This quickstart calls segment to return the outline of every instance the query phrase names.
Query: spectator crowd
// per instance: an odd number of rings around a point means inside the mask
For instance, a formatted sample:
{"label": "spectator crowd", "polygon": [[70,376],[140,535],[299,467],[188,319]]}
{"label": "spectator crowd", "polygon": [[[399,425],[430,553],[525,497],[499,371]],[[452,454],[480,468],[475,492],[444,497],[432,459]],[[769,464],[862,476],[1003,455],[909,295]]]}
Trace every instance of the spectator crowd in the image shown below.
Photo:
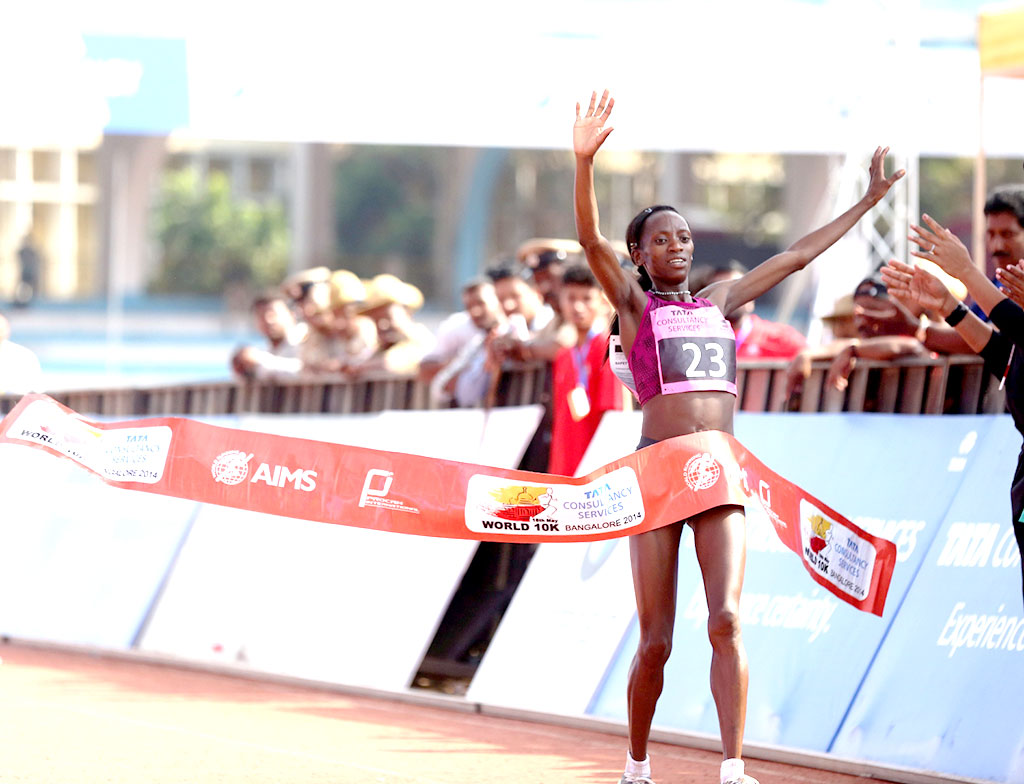
{"label": "spectator crowd", "polygon": [[[502,369],[509,363],[550,363],[550,471],[573,474],[605,411],[634,407],[635,398],[617,378],[625,364],[609,329],[615,314],[573,239],[535,238],[522,243],[509,257],[461,284],[462,309],[441,318],[433,329],[420,320],[425,297],[417,287],[387,272],[363,280],[351,271],[319,267],[300,271],[252,301],[252,316],[263,341],[237,349],[230,360],[234,374],[242,380],[349,379],[400,375],[416,377],[427,386],[433,407],[488,407],[495,402]],[[904,292],[891,293],[882,264],[821,318],[825,340],[810,346],[801,330],[763,317],[752,302],[727,315],[736,337],[737,361],[785,360],[786,395],[793,409],[816,363],[828,362],[824,384],[843,391],[859,361],[977,353],[978,347],[969,343],[944,317]],[[986,278],[1012,301],[1024,306],[1024,185],[1010,185],[992,191],[985,206]],[[0,313],[0,395],[22,394],[43,389],[39,360],[29,349],[11,340],[9,322]],[[688,283],[695,295],[747,272],[739,262],[728,260],[723,263],[694,265]],[[930,261],[927,254],[918,254],[917,266],[942,283],[955,300],[967,299],[971,313],[987,324],[987,315],[960,280]],[[624,246],[616,249],[622,267],[637,272]]]}
{"label": "spectator crowd", "polygon": [[[253,302],[253,316],[265,343],[239,349],[232,358],[233,371],[243,379],[354,378],[396,374],[416,377],[427,386],[434,407],[487,407],[494,402],[502,368],[509,362],[549,362],[552,369],[550,471],[571,475],[605,411],[633,407],[633,396],[615,377],[614,362],[609,361],[609,326],[615,314],[573,240],[538,238],[524,242],[513,255],[461,284],[461,309],[442,318],[433,330],[419,320],[425,300],[419,288],[386,272],[364,281],[350,271],[320,267],[299,272]],[[787,397],[799,396],[815,361],[828,361],[826,384],[844,390],[858,361],[971,353],[971,349],[943,319],[905,297],[891,297],[880,267],[864,278],[822,318],[825,341],[811,346],[801,330],[763,317],[752,302],[726,316],[734,329],[738,361],[784,360]],[[995,191],[986,207],[988,276],[1013,299],[1024,304],[1024,186],[1012,186]],[[743,275],[747,269],[732,260],[717,264],[696,265],[689,276],[694,294]],[[928,268],[958,300],[967,295],[961,282],[933,265]],[[622,267],[636,271],[624,247],[619,254]]]}
{"label": "spectator crowd", "polygon": [[433,331],[416,318],[425,300],[417,287],[385,272],[365,281],[349,271],[319,267],[299,272],[253,302],[253,316],[265,345],[240,347],[232,357],[232,369],[242,379],[269,380],[334,377],[351,379],[384,374],[414,375],[429,386],[431,403],[436,407],[485,407],[493,404],[504,363],[546,361],[553,365],[552,470],[572,474],[604,411],[628,406],[628,392],[617,383],[606,360],[611,308],[588,267],[581,261],[578,244],[566,240],[534,239],[520,247],[514,258],[497,263],[461,285],[462,309],[445,317]]}

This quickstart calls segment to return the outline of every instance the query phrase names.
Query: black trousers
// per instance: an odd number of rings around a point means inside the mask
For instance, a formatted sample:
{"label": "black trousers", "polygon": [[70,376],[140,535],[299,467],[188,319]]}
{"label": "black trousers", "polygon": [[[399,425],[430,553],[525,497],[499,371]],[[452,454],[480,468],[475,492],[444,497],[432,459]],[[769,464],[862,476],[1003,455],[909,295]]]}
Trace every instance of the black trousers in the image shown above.
{"label": "black trousers", "polygon": [[1024,597],[1024,523],[1021,518],[1024,514],[1024,447],[1021,449],[1011,488],[1011,502],[1014,530],[1019,549],[1021,553],[1022,595]]}

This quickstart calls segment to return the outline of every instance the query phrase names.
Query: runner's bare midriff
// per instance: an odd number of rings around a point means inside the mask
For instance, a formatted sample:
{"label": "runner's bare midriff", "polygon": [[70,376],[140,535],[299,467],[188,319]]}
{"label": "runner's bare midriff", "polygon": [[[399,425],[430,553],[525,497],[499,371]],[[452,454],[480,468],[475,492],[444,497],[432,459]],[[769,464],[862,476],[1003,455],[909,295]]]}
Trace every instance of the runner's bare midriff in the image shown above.
{"label": "runner's bare midriff", "polygon": [[727,392],[713,391],[697,391],[666,395],[657,395],[646,402],[643,408],[642,436],[660,441],[676,436],[703,431],[716,430],[733,433],[733,419],[736,402],[736,396]]}

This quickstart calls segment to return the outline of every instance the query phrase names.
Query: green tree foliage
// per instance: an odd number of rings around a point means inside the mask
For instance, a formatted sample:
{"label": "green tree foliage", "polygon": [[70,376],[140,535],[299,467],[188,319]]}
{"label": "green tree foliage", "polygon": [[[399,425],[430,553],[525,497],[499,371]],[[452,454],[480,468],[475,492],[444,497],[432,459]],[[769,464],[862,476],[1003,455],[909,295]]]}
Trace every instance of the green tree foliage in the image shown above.
{"label": "green tree foliage", "polygon": [[[975,160],[966,158],[922,158],[920,162],[920,208],[922,213],[926,213],[963,236],[969,236],[972,222],[972,214]],[[988,159],[986,163],[986,182],[988,193],[999,185],[1019,183],[1024,180],[1018,159]]]}
{"label": "green tree foliage", "polygon": [[411,268],[429,259],[433,250],[437,188],[438,151],[428,148],[386,147],[353,147],[336,168],[334,213],[338,247],[343,265],[367,276],[375,270],[365,268],[368,259],[390,256],[402,257]]}
{"label": "green tree foliage", "polygon": [[155,233],[161,249],[160,268],[149,289],[156,293],[220,294],[230,285],[245,285],[260,288],[280,283],[287,268],[289,249],[287,221],[282,205],[233,199],[226,174],[214,171],[203,181],[192,168],[166,174],[155,214]]}

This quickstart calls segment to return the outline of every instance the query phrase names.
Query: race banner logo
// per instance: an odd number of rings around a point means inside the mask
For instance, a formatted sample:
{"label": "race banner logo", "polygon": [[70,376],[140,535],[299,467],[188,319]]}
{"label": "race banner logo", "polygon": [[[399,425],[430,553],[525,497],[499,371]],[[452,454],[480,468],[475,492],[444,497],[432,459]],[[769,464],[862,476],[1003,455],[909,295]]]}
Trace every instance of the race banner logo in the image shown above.
{"label": "race banner logo", "polygon": [[[710,431],[672,438],[576,477],[503,469],[218,426],[194,420],[169,417],[113,423],[90,422],[45,395],[28,395],[0,423],[0,442],[33,447],[70,459],[109,482],[122,487],[294,518],[416,535],[512,542],[598,541],[649,531],[724,505],[743,505],[756,496],[781,543],[799,556],[801,564],[819,584],[859,609],[881,615],[896,559],[896,546],[885,538],[872,535],[765,466],[729,433]],[[260,461],[271,456],[288,463]],[[401,476],[401,498],[394,493]]]}
{"label": "race banner logo", "polygon": [[506,479],[480,474],[472,476],[469,481],[465,511],[466,525],[469,530],[479,533],[500,531],[510,533],[534,534],[540,532],[550,535],[577,535],[588,532],[624,530],[638,526],[645,518],[645,509],[636,474],[631,467],[622,467],[584,485],[511,483]]}
{"label": "race banner logo", "polygon": [[37,399],[30,402],[17,417],[7,432],[8,438],[48,448],[77,462],[108,480],[138,482],[152,485],[160,482],[163,476],[172,437],[171,428],[162,426],[101,429],[64,410],[53,401],[46,399]]}
{"label": "race banner logo", "polygon": [[815,571],[838,589],[858,601],[863,601],[870,592],[876,557],[876,549],[872,543],[844,524],[805,499],[800,499],[800,526],[803,558]]}
{"label": "race banner logo", "polygon": [[721,469],[717,461],[708,453],[700,453],[688,459],[684,466],[684,479],[688,487],[694,491],[706,490],[712,487],[720,479]]}
{"label": "race banner logo", "polygon": [[253,458],[253,454],[246,455],[243,451],[235,450],[229,450],[218,455],[211,467],[211,472],[215,481],[230,486],[240,484],[248,477],[249,469],[249,461]]}
{"label": "race banner logo", "polygon": [[[420,515],[421,510],[389,495],[394,478],[394,472],[380,469],[372,469],[367,472],[358,504],[360,508],[371,507]],[[380,486],[375,486],[379,480]]]}

